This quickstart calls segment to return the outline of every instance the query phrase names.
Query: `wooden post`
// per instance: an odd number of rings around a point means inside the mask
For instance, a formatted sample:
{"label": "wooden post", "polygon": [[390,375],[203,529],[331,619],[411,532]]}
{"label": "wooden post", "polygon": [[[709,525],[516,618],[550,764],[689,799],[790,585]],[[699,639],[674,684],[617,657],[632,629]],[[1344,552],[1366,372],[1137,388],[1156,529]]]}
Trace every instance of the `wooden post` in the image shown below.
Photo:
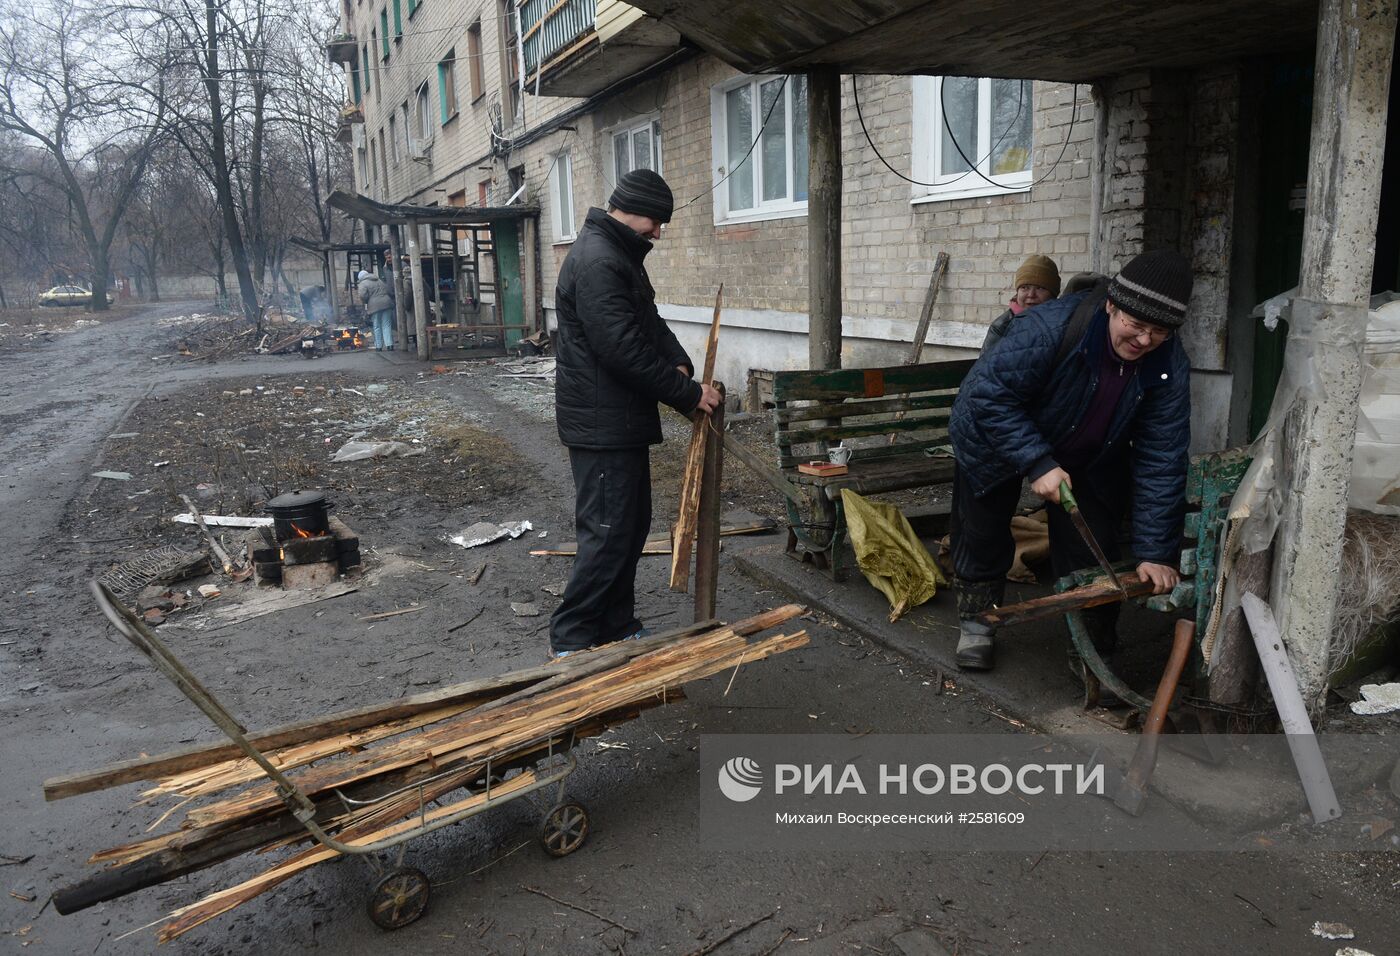
{"label": "wooden post", "polygon": [[[707,425],[712,431],[705,445],[705,456],[700,486],[695,549],[695,572],[694,621],[710,620],[715,616],[721,530],[721,514],[720,499],[723,463],[724,405],[722,400],[715,412],[708,417]],[[714,386],[724,398],[725,391],[722,382],[714,382]]]}
{"label": "wooden post", "polygon": [[407,242],[410,265],[411,283],[413,287],[414,304],[415,333],[417,341],[417,356],[420,361],[429,361],[431,353],[431,345],[427,329],[427,304],[423,281],[422,267],[419,246],[419,226],[415,223],[410,223],[407,227]]}
{"label": "wooden post", "polygon": [[405,292],[402,271],[403,260],[397,226],[386,226],[392,263],[391,278],[395,292],[395,325],[397,340],[396,347],[406,352],[408,339],[407,317],[408,313],[405,297]]}
{"label": "wooden post", "polygon": [[908,365],[916,365],[920,362],[933,311],[949,264],[949,257],[946,252],[940,251],[936,257],[929,284],[916,328],[910,353],[905,362]]}
{"label": "wooden post", "polygon": [[438,244],[441,225],[434,223],[427,226],[428,236],[428,245],[432,260],[432,280],[434,285],[433,296],[435,307],[435,324],[447,324],[447,318],[444,312],[441,294],[442,290],[441,273],[441,258]]}
{"label": "wooden post", "polygon": [[[1284,374],[1274,412],[1284,414],[1276,466],[1281,494],[1281,514],[1271,590],[1285,642],[1293,660],[1303,697],[1311,708],[1320,708],[1326,688],[1350,478],[1384,154],[1390,75],[1397,15],[1395,0],[1324,0],[1320,5],[1304,234],[1299,291],[1292,308]],[[1288,384],[1312,384],[1295,392]]]}
{"label": "wooden post", "polygon": [[808,230],[809,314],[809,364],[812,369],[840,369],[842,348],[841,239],[842,165],[841,150],[840,71],[833,67],[818,67],[808,72],[809,154]]}

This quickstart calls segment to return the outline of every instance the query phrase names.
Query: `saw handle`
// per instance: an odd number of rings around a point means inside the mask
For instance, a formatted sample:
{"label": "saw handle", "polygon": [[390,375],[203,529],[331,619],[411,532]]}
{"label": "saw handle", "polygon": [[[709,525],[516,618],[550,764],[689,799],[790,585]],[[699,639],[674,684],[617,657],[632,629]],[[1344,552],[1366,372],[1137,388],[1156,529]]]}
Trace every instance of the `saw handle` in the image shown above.
{"label": "saw handle", "polygon": [[1061,480],[1059,487],[1060,503],[1068,513],[1079,509],[1079,507],[1076,500],[1073,495],[1068,482]]}

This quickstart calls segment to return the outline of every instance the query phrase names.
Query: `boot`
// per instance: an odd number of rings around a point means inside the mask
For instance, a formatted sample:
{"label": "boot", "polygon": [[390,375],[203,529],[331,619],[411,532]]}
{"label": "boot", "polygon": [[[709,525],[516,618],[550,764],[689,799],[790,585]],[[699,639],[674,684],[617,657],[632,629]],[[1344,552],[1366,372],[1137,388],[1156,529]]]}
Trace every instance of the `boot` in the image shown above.
{"label": "boot", "polygon": [[960,623],[960,635],[954,660],[961,670],[990,670],[994,665],[995,651],[994,640],[996,629],[975,620],[976,615],[1000,603],[1003,597],[1005,584],[1004,580],[973,582],[958,578],[955,582]]}
{"label": "boot", "polygon": [[995,647],[994,642],[995,628],[981,623],[975,620],[962,620],[960,624],[960,634],[956,650],[955,660],[959,670],[990,670],[994,667]]}

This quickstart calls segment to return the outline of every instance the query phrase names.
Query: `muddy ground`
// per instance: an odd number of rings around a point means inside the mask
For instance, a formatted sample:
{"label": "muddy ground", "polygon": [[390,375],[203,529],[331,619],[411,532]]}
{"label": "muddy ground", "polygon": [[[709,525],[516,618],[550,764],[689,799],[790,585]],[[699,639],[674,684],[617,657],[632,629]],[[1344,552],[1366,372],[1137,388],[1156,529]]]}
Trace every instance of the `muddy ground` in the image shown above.
{"label": "muddy ground", "polygon": [[[42,779],[218,736],[205,720],[102,622],[83,589],[89,577],[161,543],[197,544],[197,531],[168,521],[187,493],[206,511],[238,511],[277,491],[315,483],[360,536],[368,564],[355,592],[221,629],[197,626],[215,609],[195,607],[169,619],[159,632],[249,726],[272,725],[543,661],[552,586],[568,577],[569,558],[530,556],[530,549],[573,537],[568,462],[554,435],[548,383],[508,379],[496,364],[451,362],[435,373],[399,354],[228,358],[214,363],[170,361],[171,318],[203,306],[172,304],[0,359],[5,408],[0,431],[0,585],[8,607],[0,629],[0,716],[6,728],[0,802],[6,808],[0,860],[0,949],[61,953],[140,953],[154,949],[151,920],[257,871],[263,861],[245,858],[63,918],[46,904],[50,891],[83,876],[88,853],[138,836],[166,807],[132,807],[137,786],[44,804]],[[586,747],[569,789],[594,811],[594,835],[583,851],[549,861],[532,844],[540,806],[521,801],[412,845],[408,858],[435,880],[429,916],[392,936],[373,928],[362,911],[370,873],[357,862],[323,866],[164,948],[173,953],[389,953],[693,953],[712,943],[724,954],[903,952],[889,940],[908,931],[948,953],[1067,952],[1334,953],[1337,946],[1309,933],[1315,919],[1350,923],[1361,948],[1383,954],[1400,936],[1400,876],[1391,857],[1317,854],[835,853],[795,844],[790,854],[720,854],[707,847],[697,820],[699,735],[745,732],[1016,733],[982,698],[917,667],[819,619],[806,620],[812,645],[741,673],[727,696],[723,680],[693,685],[687,702],[653,711]],[[690,620],[689,599],[665,588],[666,559],[646,558],[638,575],[640,614],[658,627]],[[675,418],[654,458],[656,531],[672,516],[686,424]],[[718,613],[732,620],[784,602],[724,565]],[[525,537],[465,552],[443,538],[477,520],[533,522]],[[726,473],[725,508],[776,514],[774,497],[732,462]],[[424,449],[416,456],[336,465],[332,452],[356,436]],[[360,618],[417,603],[423,611],[371,622]],[[738,422],[746,439],[763,448],[764,423]],[[510,602],[536,603],[540,616],[516,617]],[[127,482],[90,477],[98,469],[131,473]],[[726,554],[752,543],[726,538]],[[214,602],[240,598],[236,586]]]}

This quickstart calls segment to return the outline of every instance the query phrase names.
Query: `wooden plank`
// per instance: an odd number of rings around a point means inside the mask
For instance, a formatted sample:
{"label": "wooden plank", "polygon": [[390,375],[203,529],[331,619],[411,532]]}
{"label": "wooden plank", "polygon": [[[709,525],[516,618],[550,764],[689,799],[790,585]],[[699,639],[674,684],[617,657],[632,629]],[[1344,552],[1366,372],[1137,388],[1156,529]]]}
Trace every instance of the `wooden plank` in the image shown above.
{"label": "wooden plank", "polygon": [[937,255],[924,301],[914,335],[910,353],[905,365],[915,365],[919,363],[936,301],[949,264],[949,256],[941,250]]}
{"label": "wooden plank", "polygon": [[[519,688],[571,671],[644,653],[667,641],[693,635],[716,623],[712,621],[678,627],[641,641],[618,643],[560,661],[452,685],[413,696],[276,727],[248,736],[255,748],[271,750],[408,717],[451,704],[492,701]],[[44,783],[45,800],[56,800],[145,780],[153,780],[242,756],[242,751],[231,742],[220,742],[117,763],[93,770],[51,778]],[[734,623],[734,632],[747,636],[775,627],[805,611],[798,605],[787,605]]]}
{"label": "wooden plank", "polygon": [[706,443],[698,507],[695,553],[695,586],[693,620],[711,619],[715,614],[721,532],[720,521],[720,494],[723,464],[723,442],[715,437],[723,434],[725,408],[722,400],[720,405],[711,416],[709,426],[714,432]]}
{"label": "wooden plank", "polygon": [[775,424],[781,429],[783,425],[804,421],[904,412],[935,408],[950,408],[958,396],[955,390],[948,390],[943,393],[911,398],[872,399],[868,400],[850,399],[843,402],[833,402],[776,409],[773,414]]}
{"label": "wooden plank", "polygon": [[[762,533],[774,530],[778,523],[772,519],[763,518],[741,525],[722,525],[720,529],[721,536],[730,536]],[[669,533],[650,536],[644,543],[643,555],[663,555],[671,553],[671,537]],[[577,556],[577,542],[565,542],[552,549],[531,550],[530,554],[537,556]]]}
{"label": "wooden plank", "polygon": [[[924,460],[934,460],[925,454],[926,449],[946,447],[949,442],[946,434],[935,433],[934,437],[922,440],[903,442],[893,445],[881,445],[855,449],[851,457],[851,464],[860,466],[877,465],[881,468],[893,467],[895,463],[907,464],[910,468],[919,468]],[[795,453],[788,453],[780,456],[780,463],[784,469],[795,469],[800,462],[807,460],[809,456]]]}
{"label": "wooden plank", "polygon": [[1139,578],[1135,571],[1118,574],[1124,590],[1120,592],[1111,582],[1096,583],[1057,594],[990,609],[977,616],[977,620],[990,626],[1013,626],[1072,611],[1085,609],[1131,598],[1150,596],[1153,592],[1153,584]]}
{"label": "wooden plank", "polygon": [[[688,450],[673,539],[670,590],[684,592],[689,587],[689,570],[695,534],[706,446],[712,435],[708,416],[700,411],[694,417],[691,441]],[[711,328],[707,341],[703,372],[700,382],[712,385],[720,324],[723,287],[722,283],[716,296]]]}
{"label": "wooden plank", "polygon": [[786,498],[799,505],[804,504],[802,492],[777,470],[747,448],[729,433],[725,433],[723,440],[725,451],[733,456]]}
{"label": "wooden plank", "polygon": [[780,443],[794,445],[858,437],[890,435],[936,429],[940,429],[946,434],[950,413],[945,411],[897,420],[798,428],[791,428],[778,434]]}
{"label": "wooden plank", "polygon": [[[789,401],[806,400],[825,401],[865,397],[877,398],[885,395],[957,388],[975,361],[969,359],[916,365],[866,369],[851,369],[780,371],[774,374],[774,401]],[[867,385],[868,373],[878,373],[882,379],[881,391],[870,395]]]}

